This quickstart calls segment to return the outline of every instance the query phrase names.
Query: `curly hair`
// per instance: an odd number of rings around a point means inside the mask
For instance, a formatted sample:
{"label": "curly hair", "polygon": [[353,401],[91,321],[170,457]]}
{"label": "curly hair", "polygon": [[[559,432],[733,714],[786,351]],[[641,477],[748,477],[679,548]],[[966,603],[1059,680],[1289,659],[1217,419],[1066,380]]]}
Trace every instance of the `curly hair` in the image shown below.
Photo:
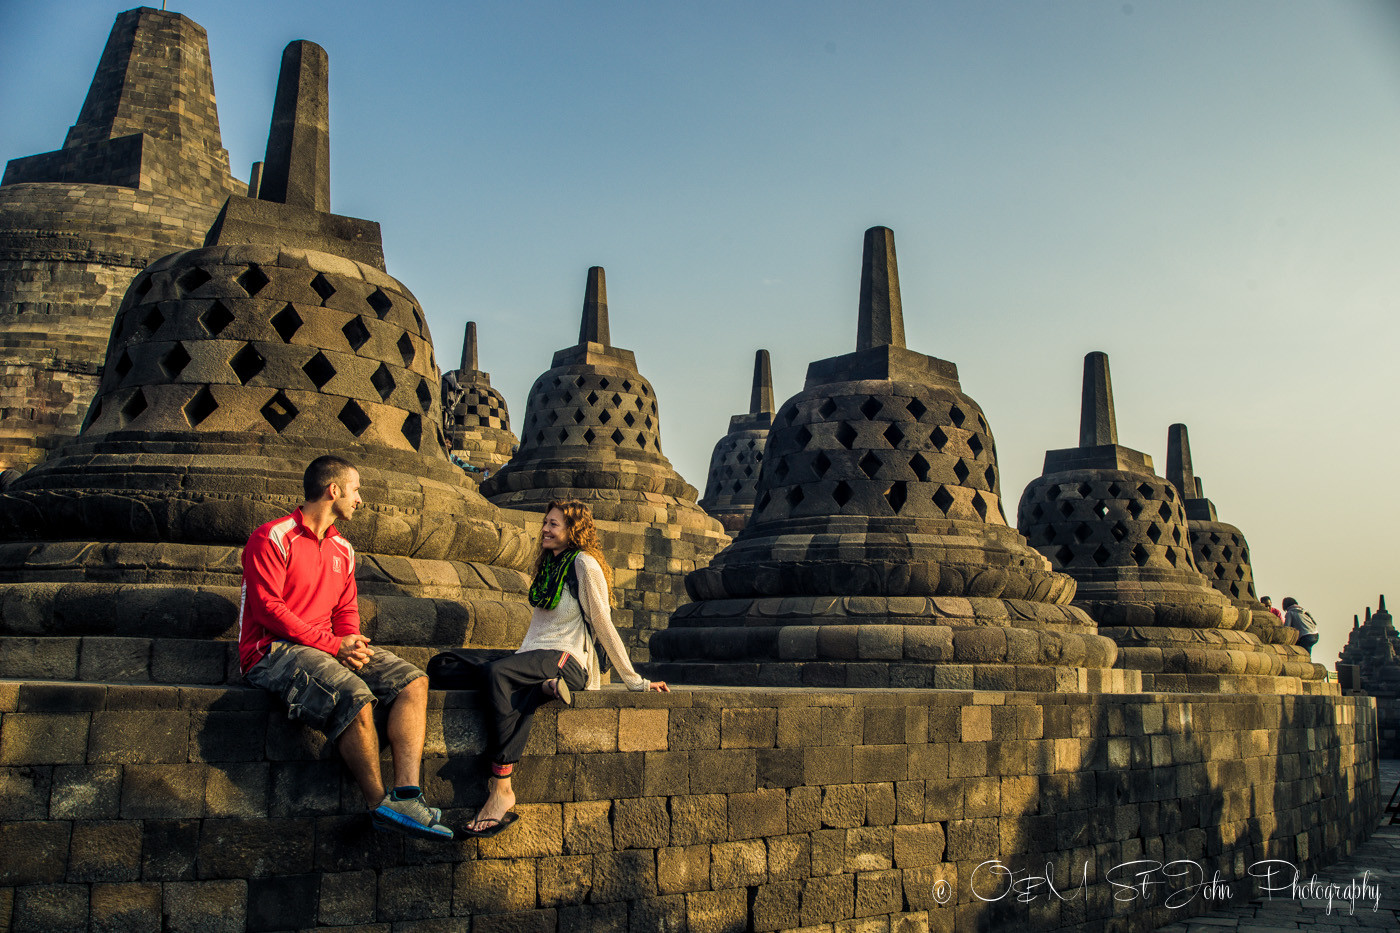
{"label": "curly hair", "polygon": [[[574,499],[551,501],[545,511],[546,517],[550,511],[557,509],[563,513],[568,545],[594,558],[600,565],[608,588],[609,600],[613,597],[613,572],[602,551],[591,510],[584,502]],[[542,544],[535,562],[533,576],[537,577],[541,570],[546,552]]]}

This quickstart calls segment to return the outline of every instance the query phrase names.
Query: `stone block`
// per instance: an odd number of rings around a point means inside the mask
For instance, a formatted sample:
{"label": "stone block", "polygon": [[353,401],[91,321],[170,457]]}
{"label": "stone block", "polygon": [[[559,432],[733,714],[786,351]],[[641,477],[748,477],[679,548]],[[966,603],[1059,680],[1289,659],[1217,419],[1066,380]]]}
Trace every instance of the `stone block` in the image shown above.
{"label": "stone block", "polygon": [[536,873],[534,861],[529,859],[503,859],[505,860],[468,861],[457,864],[452,890],[452,913],[457,916],[528,910],[534,908],[536,901]]}
{"label": "stone block", "polygon": [[776,741],[779,748],[803,748],[821,744],[822,712],[821,708],[803,707],[781,707],[777,711]]}
{"label": "stone block", "polygon": [[562,804],[519,804],[514,809],[518,819],[510,830],[497,836],[481,839],[477,842],[479,857],[484,858],[519,858],[558,855],[563,854]]}
{"label": "stone block", "polygon": [[888,827],[858,827],[847,830],[845,847],[846,857],[845,871],[849,873],[891,868],[892,864],[892,829]]}
{"label": "stone block", "polygon": [[721,748],[772,748],[776,742],[776,732],[777,710],[770,708],[755,708],[751,709],[725,709],[721,711]]}
{"label": "stone block", "polygon": [[139,711],[99,711],[93,713],[88,748],[88,760],[95,763],[122,764],[181,763],[189,759],[190,713],[179,710],[143,710]]}
{"label": "stone block", "polygon": [[908,771],[909,749],[904,745],[867,745],[852,747],[852,780],[857,783],[889,782],[903,780],[909,776]]}
{"label": "stone block", "polygon": [[668,725],[669,730],[668,745],[669,750],[715,749],[719,748],[721,739],[720,710],[712,708],[673,708],[669,710]]}
{"label": "stone block", "polygon": [[758,887],[754,893],[752,908],[752,930],[757,931],[769,931],[795,928],[799,924],[801,892],[801,882],[795,881],[778,881]]}
{"label": "stone block", "polygon": [[822,789],[818,787],[806,786],[791,788],[788,793],[788,828],[791,833],[808,832],[821,828]]}
{"label": "stone block", "polygon": [[804,883],[801,896],[800,921],[802,925],[807,926],[847,919],[852,916],[854,908],[854,879],[850,874],[810,878]]}
{"label": "stone block", "polygon": [[100,883],[92,885],[90,895],[89,922],[92,933],[144,933],[161,928],[162,888],[159,883],[135,883],[113,884]]}
{"label": "stone block", "polygon": [[711,848],[711,885],[712,889],[738,888],[767,883],[767,853],[765,843],[760,838],[736,842],[715,844]]}
{"label": "stone block", "polygon": [[780,788],[759,790],[751,793],[735,793],[728,796],[729,839],[750,839],[787,834],[787,792]]}
{"label": "stone block", "polygon": [[24,853],[24,858],[7,858],[0,861],[0,886],[58,884],[64,880],[70,848],[71,824],[65,821],[0,822],[0,853]]}
{"label": "stone block", "polygon": [[657,893],[656,866],[655,855],[652,850],[629,850],[621,852],[594,855],[594,877],[592,893],[592,902],[599,903],[654,897]]}
{"label": "stone block", "polygon": [[865,784],[865,802],[866,806],[865,823],[871,826],[887,826],[895,823],[896,813],[896,801],[894,785],[889,782]]}
{"label": "stone block", "polygon": [[803,749],[793,748],[764,748],[756,750],[756,779],[759,788],[790,788],[805,784],[805,757]]}
{"label": "stone block", "polygon": [[122,786],[121,815],[123,819],[171,819],[202,817],[208,766],[198,764],[143,764],[125,766]]}
{"label": "stone block", "polygon": [[861,872],[856,876],[854,908],[853,912],[856,917],[872,917],[892,914],[902,909],[904,905],[901,872],[893,870]]}
{"label": "stone block", "polygon": [[852,748],[847,745],[811,747],[802,749],[804,780],[808,786],[821,786],[850,783],[852,779]]}
{"label": "stone block", "polygon": [[847,829],[822,829],[810,833],[810,872],[812,876],[839,874],[845,872]]}
{"label": "stone block", "polygon": [[658,889],[664,894],[676,894],[705,890],[710,886],[711,864],[711,846],[706,844],[666,847],[657,850],[657,875]]}
{"label": "stone block", "polygon": [[684,795],[690,792],[690,759],[688,751],[660,751],[646,753],[644,757],[643,788],[642,792],[644,796],[667,796]]}
{"label": "stone block", "polygon": [[139,880],[140,875],[141,828],[138,823],[126,821],[81,821],[73,824],[68,865],[67,880],[71,882],[126,882]]}
{"label": "stone block", "polygon": [[16,712],[4,714],[0,723],[0,765],[79,764],[86,762],[90,715],[86,713],[53,714]]}
{"label": "stone block", "polygon": [[610,818],[612,807],[611,801],[601,800],[562,804],[563,836],[563,854],[575,855],[610,851],[613,846],[613,836]]}
{"label": "stone block", "polygon": [[318,912],[319,876],[312,874],[295,874],[255,878],[248,881],[247,917],[247,933],[268,933],[272,931],[307,928],[316,925]]}
{"label": "stone block", "polygon": [[[380,873],[377,903],[378,920],[397,922],[449,916],[454,910],[454,866],[447,863],[386,868]],[[533,874],[533,863],[522,859],[525,874]],[[530,907],[534,907],[533,888],[531,884]]]}
{"label": "stone block", "polygon": [[191,740],[188,751],[189,761],[212,762],[244,762],[261,759],[266,740],[266,714],[258,711],[209,711],[193,713],[190,718]]}
{"label": "stone block", "polygon": [[653,931],[675,931],[675,933],[685,933],[688,928],[686,901],[684,896],[678,894],[634,901],[630,906],[629,933],[653,933]]}
{"label": "stone block", "polygon": [[664,752],[668,749],[669,729],[669,711],[665,709],[623,709],[619,711],[617,742],[618,750],[625,752],[641,751],[652,752]]}
{"label": "stone block", "polygon": [[996,857],[1000,839],[998,820],[993,818],[948,821],[946,833],[946,858],[951,861],[981,860]]}
{"label": "stone block", "polygon": [[161,820],[147,819],[142,824],[142,879],[148,881],[190,880],[194,878],[199,838],[200,820]]}
{"label": "stone block", "polygon": [[218,684],[223,682],[228,661],[229,647],[227,643],[185,639],[168,639],[163,638],[152,641],[150,670],[152,680],[158,683],[203,684]]}
{"label": "stone block", "polygon": [[89,888],[82,884],[41,884],[17,888],[13,907],[12,928],[15,933],[87,933],[89,917]]}
{"label": "stone block", "polygon": [[171,882],[164,885],[162,907],[165,933],[243,933],[246,929],[247,882],[240,880]]}
{"label": "stone block", "polygon": [[610,752],[618,750],[619,730],[619,710],[603,708],[599,709],[566,709],[559,713],[557,724],[557,751],[563,753]]}
{"label": "stone block", "polygon": [[645,797],[617,800],[614,805],[613,816],[615,845],[617,849],[644,848],[655,849],[665,847],[671,839],[671,830],[666,798],[660,797]]}
{"label": "stone block", "polygon": [[45,819],[49,814],[49,806],[54,768],[50,766],[23,766],[19,767],[0,767],[0,820],[24,820]]}
{"label": "stone block", "polygon": [[584,903],[592,886],[592,873],[593,859],[590,855],[574,856],[543,857],[537,860],[537,891],[538,903],[544,907],[555,907]]}
{"label": "stone block", "polygon": [[705,791],[730,794],[754,791],[757,787],[757,760],[755,751],[747,749],[731,749],[719,750],[703,749],[690,752],[690,760],[693,774],[705,775]]}
{"label": "stone block", "polygon": [[[574,905],[559,908],[557,912],[557,933],[629,933],[629,905],[623,901],[615,903]],[[474,924],[479,925],[484,918],[475,918]],[[541,933],[551,933],[555,928],[551,927]]]}
{"label": "stone block", "polygon": [[90,682],[115,681],[127,683],[144,683],[150,681],[150,661],[152,640],[147,638],[109,637],[88,636],[81,639],[78,672],[79,679]]}
{"label": "stone block", "polygon": [[741,933],[748,925],[748,906],[746,892],[736,889],[716,892],[698,892],[685,895],[688,933]]}
{"label": "stone block", "polygon": [[671,826],[671,844],[681,846],[724,841],[729,838],[728,811],[728,799],[722,794],[677,796],[670,799]]}
{"label": "stone block", "polygon": [[266,762],[255,761],[244,763],[230,763],[209,769],[205,786],[205,815],[214,818],[254,818],[278,814],[269,814],[268,798],[269,776],[269,766]]}
{"label": "stone block", "polygon": [[949,778],[960,778],[984,776],[988,774],[988,744],[974,742],[949,746],[948,773]]}
{"label": "stone block", "polygon": [[[522,803],[556,803],[574,800],[576,757],[569,755],[524,756],[515,772],[514,784],[517,797]],[[458,766],[459,759],[452,759],[445,768],[460,773],[465,773]],[[452,782],[446,781],[446,792],[451,794]]]}
{"label": "stone block", "polygon": [[864,787],[860,785],[846,784],[827,787],[823,790],[821,813],[821,819],[823,827],[840,828],[848,828],[863,825],[865,816]]}
{"label": "stone block", "polygon": [[893,828],[893,845],[894,867],[904,869],[925,867],[942,862],[945,849],[945,835],[941,823],[925,823],[907,826],[898,825]]}
{"label": "stone block", "polygon": [[201,826],[197,856],[200,878],[254,878],[294,874],[312,864],[314,833],[314,824],[308,819],[205,819]]}
{"label": "stone block", "polygon": [[374,871],[363,870],[350,872],[328,872],[320,875],[318,919],[321,926],[348,926],[372,923],[376,916],[377,888],[377,877]]}
{"label": "stone block", "polygon": [[644,757],[642,752],[599,754],[582,754],[577,756],[574,795],[576,800],[616,799],[641,796]]}

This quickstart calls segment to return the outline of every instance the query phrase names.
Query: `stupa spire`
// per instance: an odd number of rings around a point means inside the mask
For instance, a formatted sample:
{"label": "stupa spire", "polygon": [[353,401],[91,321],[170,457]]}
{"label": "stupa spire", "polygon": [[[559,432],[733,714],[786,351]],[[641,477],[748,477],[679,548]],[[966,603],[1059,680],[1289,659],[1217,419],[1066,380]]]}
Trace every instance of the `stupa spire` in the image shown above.
{"label": "stupa spire", "polygon": [[1169,426],[1169,433],[1166,468],[1166,477],[1177,489],[1184,498],[1200,498],[1193,470],[1188,430],[1185,424],[1177,423]]}
{"label": "stupa spire", "polygon": [[882,346],[892,346],[904,348],[906,344],[893,231],[888,228],[876,226],[865,231],[858,325],[857,351]]}
{"label": "stupa spire", "polygon": [[773,413],[774,407],[770,355],[767,349],[756,350],[750,408],[750,414]]}
{"label": "stupa spire", "polygon": [[607,294],[604,269],[596,265],[588,270],[586,289],[580,330],[579,343],[596,343],[610,347]]}
{"label": "stupa spire", "polygon": [[263,171],[258,193],[259,199],[322,212],[330,212],[328,55],[321,46],[306,40],[297,40],[288,44],[283,53]]}
{"label": "stupa spire", "polygon": [[1079,447],[1088,447],[1117,445],[1116,423],[1108,357],[1104,352],[1095,351],[1086,355],[1084,363]]}
{"label": "stupa spire", "polygon": [[479,370],[478,359],[477,322],[470,321],[466,323],[461,359],[460,369],[464,371],[475,371]]}

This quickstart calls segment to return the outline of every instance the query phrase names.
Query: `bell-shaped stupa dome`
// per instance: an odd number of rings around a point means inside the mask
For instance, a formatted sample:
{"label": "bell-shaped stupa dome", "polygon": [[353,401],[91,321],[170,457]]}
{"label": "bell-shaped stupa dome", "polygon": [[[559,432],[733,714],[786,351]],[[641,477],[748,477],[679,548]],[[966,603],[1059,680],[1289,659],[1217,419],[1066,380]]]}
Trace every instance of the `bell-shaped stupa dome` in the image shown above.
{"label": "bell-shaped stupa dome", "polygon": [[747,413],[732,415],[727,434],[717,442],[712,455],[705,493],[699,503],[709,514],[721,521],[728,533],[735,535],[744,527],[752,513],[765,449],[774,409],[770,358],[767,349],[756,350],[750,408]]}
{"label": "bell-shaped stupa dome", "polygon": [[519,442],[510,429],[508,409],[504,397],[491,384],[490,374],[479,369],[476,321],[466,323],[460,369],[443,373],[443,390],[444,432],[451,454],[474,480],[481,481],[509,461]]}

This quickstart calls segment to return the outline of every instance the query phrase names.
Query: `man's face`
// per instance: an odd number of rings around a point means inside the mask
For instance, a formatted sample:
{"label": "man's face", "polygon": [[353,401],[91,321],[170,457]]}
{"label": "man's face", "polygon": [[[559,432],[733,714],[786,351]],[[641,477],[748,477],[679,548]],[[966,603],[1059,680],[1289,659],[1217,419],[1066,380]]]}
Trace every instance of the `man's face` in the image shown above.
{"label": "man's face", "polygon": [[331,483],[329,489],[332,495],[332,513],[336,521],[350,521],[355,511],[362,503],[360,492],[360,479],[357,470],[353,469],[347,471],[341,483]]}

